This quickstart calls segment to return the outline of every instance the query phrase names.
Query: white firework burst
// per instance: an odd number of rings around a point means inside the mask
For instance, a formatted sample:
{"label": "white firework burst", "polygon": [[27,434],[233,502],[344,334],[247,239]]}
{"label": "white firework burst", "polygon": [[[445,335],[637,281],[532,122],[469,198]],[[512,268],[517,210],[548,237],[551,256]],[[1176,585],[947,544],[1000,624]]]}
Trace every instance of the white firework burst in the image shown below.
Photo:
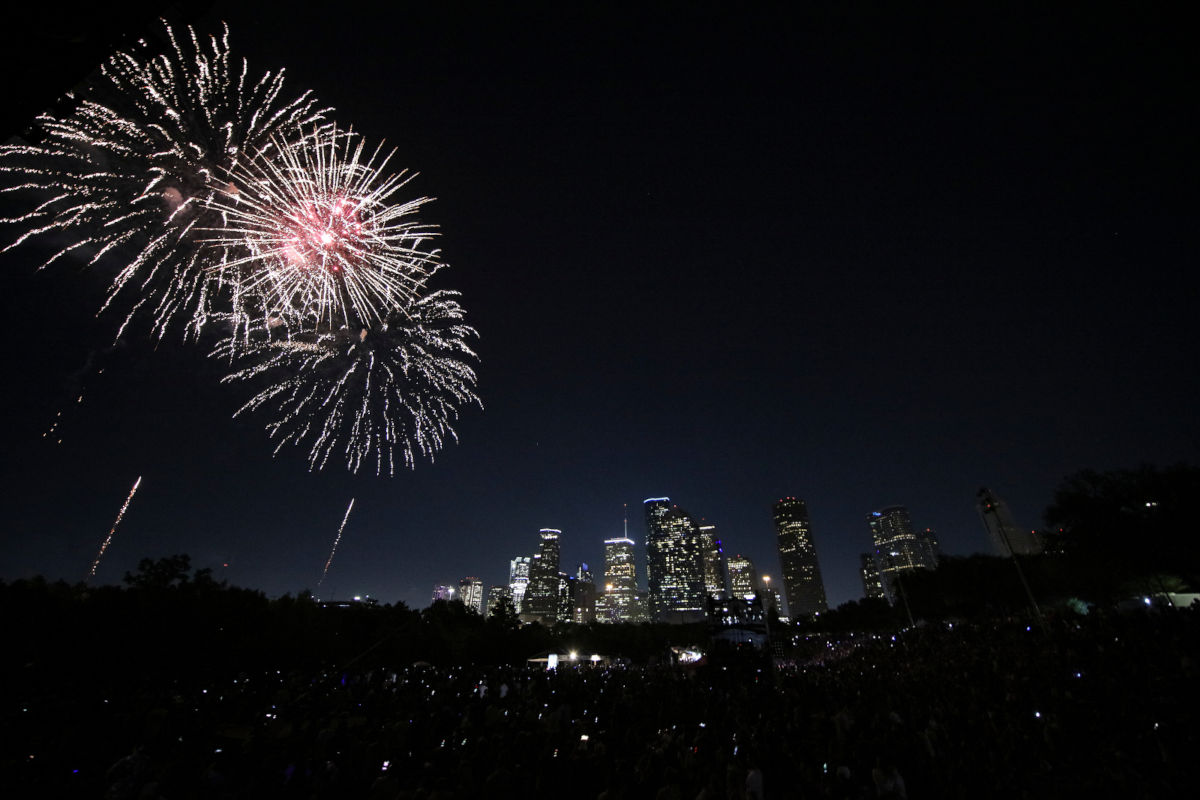
{"label": "white firework burst", "polygon": [[93,265],[106,256],[124,264],[112,282],[102,309],[116,303],[126,312],[118,337],[138,312],[149,312],[153,334],[160,337],[178,323],[186,337],[196,337],[214,310],[240,308],[239,283],[214,266],[221,253],[198,245],[197,230],[215,223],[209,202],[218,187],[217,176],[234,167],[245,152],[267,153],[278,142],[288,142],[325,118],[308,92],[291,100],[283,98],[283,71],[253,78],[246,63],[230,59],[227,27],[221,37],[199,38],[191,27],[181,38],[165,22],[166,52],[155,55],[144,40],[131,52],[115,53],[88,84],[74,110],[60,116],[45,113],[36,119],[33,143],[0,146],[0,190],[29,196],[33,208],[5,221],[27,228],[7,249],[36,238],[68,242],[44,263],[44,267],[72,253],[84,254]]}
{"label": "white firework burst", "polygon": [[376,327],[342,328],[336,331],[291,333],[286,323],[261,330],[247,342],[231,335],[213,353],[231,362],[234,370],[222,380],[228,383],[248,383],[256,393],[234,415],[256,412],[270,416],[265,428],[276,443],[276,455],[287,444],[308,448],[309,468],[319,470],[340,452],[349,470],[356,473],[364,464],[374,462],[376,474],[393,474],[398,461],[412,469],[418,456],[431,459],[450,440],[458,440],[453,426],[463,405],[482,405],[475,391],[476,376],[471,364],[477,357],[467,342],[478,334],[464,322],[465,316],[454,292],[442,290],[414,298],[391,313]]}
{"label": "white firework burst", "polygon": [[394,151],[384,154],[381,145],[366,155],[364,141],[352,132],[319,127],[301,139],[276,143],[224,172],[223,181],[229,189],[212,197],[211,207],[222,215],[222,225],[206,231],[206,243],[224,253],[217,269],[240,276],[242,294],[260,298],[266,309],[298,319],[303,318],[327,329],[379,326],[398,305],[408,302],[439,267],[438,251],[429,248],[434,228],[417,220],[416,213],[431,197],[395,201],[394,196],[415,176],[405,171],[389,174],[385,171]]}

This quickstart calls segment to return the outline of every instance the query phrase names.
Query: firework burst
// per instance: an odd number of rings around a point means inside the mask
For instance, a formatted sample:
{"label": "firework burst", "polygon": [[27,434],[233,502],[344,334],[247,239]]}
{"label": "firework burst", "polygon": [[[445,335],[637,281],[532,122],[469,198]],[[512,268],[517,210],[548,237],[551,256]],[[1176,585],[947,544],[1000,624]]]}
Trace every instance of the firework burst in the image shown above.
{"label": "firework burst", "polygon": [[364,141],[354,133],[319,127],[310,134],[290,142],[272,141],[271,146],[234,166],[222,176],[228,190],[214,195],[210,205],[222,215],[222,226],[207,231],[206,243],[224,253],[218,269],[227,272],[242,267],[242,294],[262,298],[265,308],[313,320],[315,324],[329,328],[380,325],[395,307],[410,300],[439,265],[438,252],[427,247],[433,228],[415,219],[416,212],[431,198],[423,197],[396,203],[394,196],[414,176],[404,171],[387,175],[386,169],[394,151],[384,154],[382,145],[367,153]]}
{"label": "firework burst", "polygon": [[29,196],[33,208],[23,215],[3,220],[27,228],[8,248],[36,238],[68,243],[50,257],[44,267],[72,253],[85,255],[93,265],[108,254],[124,265],[112,281],[102,309],[119,301],[126,314],[118,338],[135,315],[149,312],[153,333],[160,338],[175,325],[182,326],[185,337],[197,336],[215,307],[241,308],[240,285],[215,263],[221,252],[197,246],[197,231],[219,221],[209,202],[220,188],[218,177],[236,166],[245,152],[268,153],[276,142],[288,142],[322,120],[325,113],[307,93],[289,101],[283,98],[283,72],[252,78],[246,63],[230,59],[227,28],[221,38],[202,39],[189,27],[184,38],[165,25],[167,52],[152,56],[146,42],[111,57],[85,89],[74,110],[60,117],[48,114],[37,117],[33,144],[0,145],[0,177],[6,185],[0,190]]}
{"label": "firework burst", "polygon": [[223,381],[263,387],[234,414],[257,412],[271,416],[266,428],[278,452],[287,444],[308,448],[310,469],[320,470],[339,452],[353,473],[373,461],[376,474],[394,474],[397,461],[412,469],[418,456],[431,459],[455,434],[453,426],[462,405],[482,405],[475,392],[474,353],[467,343],[477,333],[464,322],[465,315],[453,292],[442,290],[418,297],[391,313],[377,328],[343,328],[336,331],[290,334],[285,324],[268,330],[244,344],[227,338],[213,355],[230,360],[233,370]]}

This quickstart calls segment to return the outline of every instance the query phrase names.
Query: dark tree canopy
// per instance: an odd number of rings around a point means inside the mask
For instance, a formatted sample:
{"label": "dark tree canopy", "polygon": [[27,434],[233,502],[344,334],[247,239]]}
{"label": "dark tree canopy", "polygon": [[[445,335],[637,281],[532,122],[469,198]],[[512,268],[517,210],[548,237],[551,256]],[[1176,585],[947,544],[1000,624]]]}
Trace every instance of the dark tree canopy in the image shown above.
{"label": "dark tree canopy", "polygon": [[1082,566],[1106,570],[1115,576],[1130,580],[1146,579],[1155,576],[1177,576],[1192,586],[1200,585],[1200,549],[1195,546],[1194,523],[1191,518],[1200,495],[1200,469],[1185,463],[1162,468],[1146,465],[1136,469],[1101,472],[1086,470],[1069,477],[1057,488],[1052,505],[1046,510],[1045,521],[1066,556]]}

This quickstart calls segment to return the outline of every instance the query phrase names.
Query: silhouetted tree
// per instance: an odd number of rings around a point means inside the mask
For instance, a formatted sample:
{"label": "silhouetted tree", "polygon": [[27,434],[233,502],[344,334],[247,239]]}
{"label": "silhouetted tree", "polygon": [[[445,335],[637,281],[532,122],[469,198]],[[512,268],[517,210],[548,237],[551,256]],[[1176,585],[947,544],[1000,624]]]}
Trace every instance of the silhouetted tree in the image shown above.
{"label": "silhouetted tree", "polygon": [[1146,465],[1136,469],[1101,472],[1087,470],[1068,477],[1061,483],[1044,517],[1065,558],[1064,577],[1097,594],[1119,595],[1130,582],[1167,584],[1163,576],[1176,576],[1192,587],[1200,585],[1200,549],[1195,546],[1194,521],[1195,504],[1200,495],[1200,470],[1184,463],[1162,469]]}

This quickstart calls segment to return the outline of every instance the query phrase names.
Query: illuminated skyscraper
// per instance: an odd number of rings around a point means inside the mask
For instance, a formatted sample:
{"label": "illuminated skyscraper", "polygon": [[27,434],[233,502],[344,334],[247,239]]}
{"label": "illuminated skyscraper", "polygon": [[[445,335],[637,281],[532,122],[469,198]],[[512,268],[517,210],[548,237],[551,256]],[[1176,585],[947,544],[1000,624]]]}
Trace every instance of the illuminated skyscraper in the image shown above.
{"label": "illuminated skyscraper", "polygon": [[863,585],[864,595],[868,598],[887,599],[887,594],[883,586],[878,566],[874,555],[870,553],[860,554],[860,575]]}
{"label": "illuminated skyscraper", "polygon": [[605,562],[604,581],[597,604],[597,620],[603,622],[638,622],[645,612],[639,608],[635,558],[635,541],[626,537],[621,537],[604,540]]}
{"label": "illuminated skyscraper", "polygon": [[510,577],[509,586],[515,610],[519,613],[522,611],[523,603],[530,577],[531,558],[527,556],[518,556],[510,561]]}
{"label": "illuminated skyscraper", "polygon": [[704,574],[705,592],[708,597],[724,598],[726,594],[726,584],[724,559],[722,543],[717,534],[716,525],[704,524],[698,526],[702,550]]}
{"label": "illuminated skyscraper", "polygon": [[483,582],[477,577],[465,577],[459,580],[459,600],[470,610],[482,615],[484,611],[484,601]]}
{"label": "illuminated skyscraper", "polygon": [[505,602],[512,603],[512,595],[510,586],[504,585],[495,585],[489,587],[487,597],[485,615],[491,617],[497,606]]}
{"label": "illuminated skyscraper", "polygon": [[1005,502],[984,486],[977,493],[977,509],[988,535],[994,554],[1002,556],[1008,556],[1014,553],[1021,555],[1031,555],[1042,551],[1041,543],[1034,531],[1026,531],[1017,527]]}
{"label": "illuminated skyscraper", "polygon": [[540,621],[547,624],[552,624],[559,619],[559,614],[561,599],[559,566],[561,530],[545,528],[539,531],[540,542],[538,553],[534,556],[530,566],[528,583],[523,604],[522,617],[530,621]]}
{"label": "illuminated skyscraper", "polygon": [[440,600],[445,601],[452,601],[456,590],[452,585],[439,584],[434,586],[431,602]]}
{"label": "illuminated skyscraper", "polygon": [[919,535],[913,529],[907,509],[903,506],[891,506],[868,514],[867,520],[875,548],[874,557],[879,570],[880,579],[889,600],[894,602],[896,597],[896,584],[903,574],[918,569],[931,569],[936,567],[936,561],[931,556],[931,549],[928,536]]}
{"label": "illuminated skyscraper", "polygon": [[752,560],[740,554],[727,558],[727,563],[730,585],[730,592],[732,597],[745,600],[750,600],[756,596],[759,584],[758,575]]}
{"label": "illuminated skyscraper", "polygon": [[652,615],[656,621],[677,622],[701,621],[704,617],[705,591],[703,553],[698,527],[688,514],[664,497],[644,500],[644,507],[646,516],[649,596]]}
{"label": "illuminated skyscraper", "polygon": [[789,496],[776,502],[773,509],[773,517],[789,613],[794,621],[827,611],[827,601],[811,531],[811,525],[805,501]]}

